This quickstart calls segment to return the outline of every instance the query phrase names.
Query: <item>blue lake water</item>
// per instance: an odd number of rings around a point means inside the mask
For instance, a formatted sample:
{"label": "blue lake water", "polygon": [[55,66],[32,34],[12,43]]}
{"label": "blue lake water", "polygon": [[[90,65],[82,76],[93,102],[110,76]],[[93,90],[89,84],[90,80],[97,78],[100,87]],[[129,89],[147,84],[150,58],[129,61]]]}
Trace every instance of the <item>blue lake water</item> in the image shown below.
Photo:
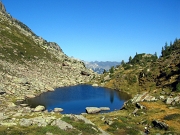
{"label": "blue lake water", "polygon": [[85,108],[88,107],[109,107],[111,112],[112,111],[117,110],[121,108],[122,107],[124,102],[130,98],[130,96],[125,93],[120,92],[113,90],[101,87],[94,87],[90,85],[79,85],[75,86],[63,87],[55,89],[55,91],[51,92],[47,92],[40,95],[40,96],[30,99],[28,99],[24,102],[28,103],[31,107],[36,107],[37,105],[41,105],[45,106],[48,111],[50,111],[57,107],[62,109],[63,107],[64,111],[60,113],[72,114],[76,114],[85,113]]}

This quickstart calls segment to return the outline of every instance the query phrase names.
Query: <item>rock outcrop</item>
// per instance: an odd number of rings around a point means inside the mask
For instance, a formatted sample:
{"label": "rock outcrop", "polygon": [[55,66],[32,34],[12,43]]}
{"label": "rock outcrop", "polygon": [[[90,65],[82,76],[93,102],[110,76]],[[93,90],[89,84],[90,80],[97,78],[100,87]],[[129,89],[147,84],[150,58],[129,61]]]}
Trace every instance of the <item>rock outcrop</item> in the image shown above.
{"label": "rock outcrop", "polygon": [[1,1],[0,2],[0,11],[4,13],[6,13],[6,11],[5,7]]}

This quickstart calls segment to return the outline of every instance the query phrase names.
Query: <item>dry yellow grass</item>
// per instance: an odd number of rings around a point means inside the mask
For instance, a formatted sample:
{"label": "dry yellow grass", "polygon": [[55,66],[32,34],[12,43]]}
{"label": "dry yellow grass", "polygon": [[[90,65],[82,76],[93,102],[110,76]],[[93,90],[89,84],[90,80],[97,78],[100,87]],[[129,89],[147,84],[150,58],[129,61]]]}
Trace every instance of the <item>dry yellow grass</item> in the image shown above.
{"label": "dry yellow grass", "polygon": [[147,119],[151,120],[149,121],[155,120],[159,120],[163,121],[168,124],[170,128],[172,128],[176,131],[180,132],[180,128],[179,130],[180,125],[180,121],[177,117],[177,119],[168,120],[164,120],[165,117],[172,114],[180,114],[180,109],[175,108],[171,109],[166,105],[162,103],[154,102],[141,102],[142,105],[146,106],[146,108],[150,111],[147,111],[148,118]]}

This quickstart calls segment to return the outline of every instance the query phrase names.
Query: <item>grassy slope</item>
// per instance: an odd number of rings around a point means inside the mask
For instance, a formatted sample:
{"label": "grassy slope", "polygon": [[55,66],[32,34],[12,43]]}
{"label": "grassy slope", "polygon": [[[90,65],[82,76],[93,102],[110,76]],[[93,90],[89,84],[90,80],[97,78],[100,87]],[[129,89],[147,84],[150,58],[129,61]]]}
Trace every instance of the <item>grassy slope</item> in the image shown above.
{"label": "grassy slope", "polygon": [[6,21],[4,21],[0,23],[1,30],[0,33],[1,40],[0,41],[0,58],[1,60],[5,60],[11,62],[23,62],[24,60],[31,61],[35,60],[36,59],[44,59],[54,61],[56,60],[55,57],[46,50],[41,47],[35,43],[32,39],[19,32],[19,29],[12,25],[8,25],[10,24]]}
{"label": "grassy slope", "polygon": [[[149,93],[157,98],[159,98],[162,88],[167,94],[164,96],[169,96],[172,94],[176,96],[180,94],[176,89],[176,85],[178,84],[180,76],[180,40],[177,40],[172,47],[171,53],[168,55],[155,60],[154,57],[149,58],[145,57],[141,57],[140,61],[136,61],[136,63],[128,63],[115,68],[113,72],[104,73],[99,80],[98,78],[97,81],[99,83],[104,83],[106,87],[127,92],[133,96],[144,91],[148,91]],[[136,117],[132,113],[135,108],[133,105],[127,110],[121,110],[113,112],[106,114],[100,114],[96,116],[90,115],[86,116],[102,128],[114,134],[139,134],[144,131],[145,125],[152,125],[152,120],[158,120],[163,121],[169,125],[168,131],[156,129],[155,127],[150,129],[151,134],[159,133],[164,134],[168,132],[180,133],[180,120],[179,122],[180,114],[180,105],[174,105],[172,109],[172,105],[166,105],[163,101],[159,100],[156,102],[141,102],[147,109],[142,110],[138,110]],[[104,118],[111,119],[116,122],[111,126],[104,124]],[[108,81],[104,81],[104,79],[108,75],[112,78]]]}

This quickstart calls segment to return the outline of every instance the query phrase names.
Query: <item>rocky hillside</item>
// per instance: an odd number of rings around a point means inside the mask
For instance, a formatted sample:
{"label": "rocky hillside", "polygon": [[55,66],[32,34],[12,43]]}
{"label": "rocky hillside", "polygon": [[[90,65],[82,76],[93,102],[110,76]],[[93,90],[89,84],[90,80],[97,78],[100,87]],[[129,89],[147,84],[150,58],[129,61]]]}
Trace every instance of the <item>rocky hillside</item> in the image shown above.
{"label": "rocky hillside", "polygon": [[[132,134],[142,134],[143,130],[145,133],[145,128],[149,130],[151,134],[180,134],[179,126],[180,127],[179,117],[180,119],[180,54],[180,39],[175,39],[174,43],[169,45],[166,44],[162,49],[162,54],[159,59],[156,54],[136,54],[134,58],[130,59],[128,63],[122,63],[119,67],[111,68],[109,72],[105,73],[92,82],[97,85],[108,87],[113,89],[126,92],[132,95],[133,98],[125,103],[121,111],[104,116],[108,119],[108,126],[106,126],[106,130],[111,131],[115,134],[128,134],[130,129]],[[90,118],[96,121],[99,125],[101,124],[94,119],[101,119],[97,116],[96,118]],[[117,120],[112,119],[116,116]],[[102,123],[102,127],[104,126]]]}
{"label": "rocky hillside", "polygon": [[64,86],[73,85],[87,82],[95,76],[97,75],[90,70],[86,69],[84,63],[80,61],[76,60],[65,55],[61,48],[57,44],[53,42],[49,42],[33,33],[31,29],[27,26],[14,18],[6,12],[4,5],[0,1],[0,75],[1,73],[0,80],[1,81],[0,88],[0,93],[7,93],[5,97],[15,100],[21,100],[27,97],[32,97],[38,95],[43,92],[48,91],[52,91],[54,88]]}
{"label": "rocky hillside", "polygon": [[123,63],[119,66],[115,68],[113,67],[111,68],[109,72],[103,74],[97,83],[99,83],[99,85],[106,86],[115,89],[136,94],[142,91],[151,91],[155,89],[167,88],[170,91],[177,91],[177,87],[180,80],[180,40],[176,39],[173,44],[169,46],[163,47],[167,49],[163,50],[162,51],[162,55],[159,59],[155,54],[136,54],[135,57],[128,62],[127,63]]}

